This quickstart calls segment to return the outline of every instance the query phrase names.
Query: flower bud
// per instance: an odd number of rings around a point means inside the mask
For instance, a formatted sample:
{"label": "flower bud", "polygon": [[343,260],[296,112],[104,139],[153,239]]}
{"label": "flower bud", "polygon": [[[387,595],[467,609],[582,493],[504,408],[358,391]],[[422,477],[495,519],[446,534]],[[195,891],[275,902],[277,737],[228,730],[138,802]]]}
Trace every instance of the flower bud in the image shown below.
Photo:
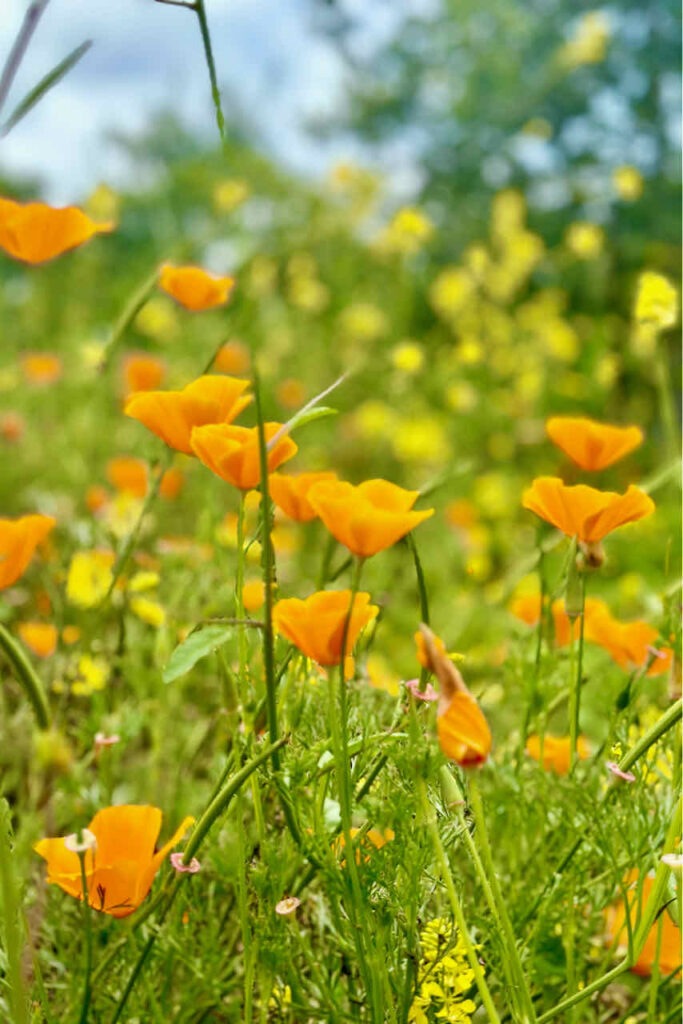
{"label": "flower bud", "polygon": [[64,838],[64,845],[70,851],[78,854],[85,853],[88,849],[94,852],[97,846],[97,839],[93,832],[86,828],[83,828],[80,833],[74,833],[69,835]]}

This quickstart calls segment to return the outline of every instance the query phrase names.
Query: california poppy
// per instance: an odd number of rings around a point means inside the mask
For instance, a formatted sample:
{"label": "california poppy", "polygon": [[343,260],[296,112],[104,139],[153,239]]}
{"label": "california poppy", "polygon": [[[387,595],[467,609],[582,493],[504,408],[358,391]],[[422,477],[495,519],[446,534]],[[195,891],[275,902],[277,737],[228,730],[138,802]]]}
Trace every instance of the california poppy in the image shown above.
{"label": "california poppy", "polygon": [[5,441],[12,443],[20,441],[24,433],[25,427],[25,423],[23,417],[17,412],[10,410],[0,416],[0,437]]}
{"label": "california poppy", "polygon": [[622,427],[603,424],[582,417],[551,417],[546,424],[546,430],[550,439],[581,468],[588,471],[598,471],[611,465],[639,446],[643,441],[643,432],[638,426]]}
{"label": "california poppy", "polygon": [[32,622],[23,622],[18,625],[18,634],[23,643],[37,656],[43,658],[48,657],[53,654],[56,648],[58,636],[57,628],[52,623]]}
{"label": "california poppy", "polygon": [[[369,862],[372,850],[380,850],[386,843],[394,840],[395,834],[392,829],[381,830],[370,828],[364,835],[356,847],[356,863],[361,864],[361,846],[365,852],[363,859],[365,863]],[[337,855],[345,848],[345,836],[341,834],[334,839],[333,846],[334,851]],[[360,829],[352,826],[350,833],[352,844]],[[341,859],[341,865],[345,867],[345,860]]]}
{"label": "california poppy", "polygon": [[655,676],[666,672],[670,669],[673,655],[671,648],[656,648],[655,644],[659,635],[657,629],[644,621],[621,622],[608,613],[592,623],[588,639],[605,649],[622,669],[627,670],[644,666],[652,656],[652,663],[647,672],[647,676]]}
{"label": "california poppy", "polygon": [[185,483],[185,479],[184,475],[180,469],[176,467],[172,467],[164,472],[160,484],[160,496],[167,500],[173,500],[179,496],[183,489]]}
{"label": "california poppy", "polygon": [[14,583],[25,571],[38,545],[56,525],[56,520],[50,516],[36,515],[27,515],[14,520],[8,519],[0,519],[0,590]]}
{"label": "california poppy", "polygon": [[422,645],[417,649],[423,652],[428,669],[436,675],[439,683],[439,694],[437,718],[437,731],[440,747],[445,756],[463,766],[474,765],[485,762],[491,750],[492,740],[489,726],[476,700],[466,686],[459,671],[444,651],[443,643],[424,623],[420,627]]}
{"label": "california poppy", "polygon": [[48,352],[32,352],[22,357],[21,362],[22,370],[27,381],[32,385],[45,386],[54,383],[59,380],[62,374],[62,360],[58,355]]}
{"label": "california poppy", "polygon": [[[144,900],[163,861],[194,821],[193,817],[186,817],[169,841],[155,852],[155,846],[161,826],[163,812],[154,806],[123,805],[106,808],[97,812],[87,829],[96,839],[96,848],[85,851],[85,869],[89,906],[118,918],[130,915]],[[45,838],[34,844],[34,850],[48,862],[48,882],[57,885],[69,894],[79,899],[83,899],[83,891],[79,855],[66,847],[64,838]]]}
{"label": "california poppy", "polygon": [[303,473],[296,475],[272,474],[269,478],[269,489],[270,495],[276,506],[289,517],[299,522],[308,522],[316,518],[316,513],[308,501],[308,493],[312,487],[320,481],[331,480],[336,480],[337,476],[333,471]]}
{"label": "california poppy", "polygon": [[84,243],[97,233],[113,231],[113,222],[95,222],[77,207],[54,208],[40,202],[19,203],[8,199],[0,198],[0,247],[14,258],[32,264],[42,263]]}
{"label": "california poppy", "polygon": [[148,470],[147,465],[143,460],[133,457],[119,456],[108,460],[106,472],[108,480],[117,491],[140,498],[145,497],[148,489]]}
{"label": "california poppy", "polygon": [[201,311],[217,307],[226,303],[234,286],[234,279],[228,276],[222,277],[213,275],[196,266],[185,266],[179,267],[164,263],[160,270],[159,279],[159,287],[187,309],[191,311]]}
{"label": "california poppy", "polygon": [[163,381],[165,374],[165,366],[162,360],[154,356],[143,353],[135,353],[126,357],[123,364],[123,372],[126,394],[157,389]]}
{"label": "california poppy", "polygon": [[[569,736],[560,737],[545,733],[543,743],[543,758],[542,763],[545,770],[552,770],[557,774],[566,774],[569,770],[571,763],[571,748]],[[541,761],[541,747],[540,738],[536,733],[527,737],[526,751],[534,760]],[[580,759],[587,759],[590,755],[590,748],[584,736],[577,736],[577,754]]]}
{"label": "california poppy", "polygon": [[[273,622],[278,632],[287,638],[304,654],[322,666],[333,666],[340,662],[344,628],[350,607],[351,590],[339,591],[318,591],[304,600],[294,598],[277,601],[273,609]],[[362,628],[375,618],[379,611],[378,606],[370,604],[370,595],[360,591],[355,596],[347,634],[346,651],[351,652]]]}
{"label": "california poppy", "polygon": [[245,374],[249,372],[250,366],[250,355],[248,347],[238,339],[232,339],[224,344],[218,351],[215,357],[213,365],[215,371],[230,374]]}
{"label": "california poppy", "polygon": [[655,508],[653,501],[638,487],[631,484],[623,495],[611,492],[604,492],[585,485],[567,486],[559,478],[543,477],[534,480],[531,487],[524,492],[523,505],[570,537],[577,536],[578,540],[588,544],[596,544],[618,527],[640,519],[652,513]]}
{"label": "california poppy", "polygon": [[[238,426],[226,423],[215,423],[196,427],[191,432],[191,446],[193,451],[206,466],[224,480],[244,491],[257,487],[260,481],[260,458],[258,429]],[[285,433],[267,453],[267,463],[269,472],[294,456],[298,449],[296,443]],[[264,425],[266,441],[271,441],[281,428],[282,424],[270,422]]]}
{"label": "california poppy", "polygon": [[165,442],[170,447],[191,455],[193,451],[190,442],[191,428],[211,424],[230,424],[251,401],[251,396],[244,396],[243,392],[249,387],[249,381],[223,376],[204,375],[179,391],[144,391],[133,394],[127,401],[124,408],[125,414],[140,421]]}
{"label": "california poppy", "polygon": [[307,496],[309,503],[336,539],[360,557],[368,557],[391,546],[422,522],[433,514],[434,510],[412,511],[412,507],[419,496],[419,492],[406,490],[383,479],[372,479],[355,486],[343,481],[323,481],[312,487]]}
{"label": "california poppy", "polygon": [[[631,971],[642,976],[650,976],[656,959],[658,932],[661,923],[661,944],[659,954],[659,969],[662,974],[668,975],[681,969],[681,932],[664,909],[649,931],[642,949]],[[618,942],[619,952],[627,952],[627,938],[626,909],[622,897],[617,902],[604,909],[604,916],[608,943]],[[630,916],[633,922],[637,911],[637,885],[640,873],[634,868],[627,875],[624,881],[627,892]],[[655,880],[648,874],[643,880],[641,898],[643,907],[649,898]]]}

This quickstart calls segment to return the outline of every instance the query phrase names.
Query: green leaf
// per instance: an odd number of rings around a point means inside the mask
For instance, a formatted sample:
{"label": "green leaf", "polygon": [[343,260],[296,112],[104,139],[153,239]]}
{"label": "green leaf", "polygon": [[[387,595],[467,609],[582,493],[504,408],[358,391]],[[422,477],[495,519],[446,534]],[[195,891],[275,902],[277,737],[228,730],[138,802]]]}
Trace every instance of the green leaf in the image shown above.
{"label": "green leaf", "polygon": [[175,648],[163,672],[163,683],[169,683],[185,674],[200,660],[231,639],[234,634],[233,626],[215,625],[209,625],[190,634],[185,641]]}
{"label": "green leaf", "polygon": [[37,84],[19,103],[4,125],[2,131],[2,135],[7,135],[11,130],[40,100],[54,86],[76,65],[92,45],[92,40],[87,40],[78,46],[41,79]]}
{"label": "green leaf", "polygon": [[293,430],[313,421],[337,414],[339,410],[329,407],[320,406],[309,409],[296,414],[289,420],[287,425],[289,434]]}

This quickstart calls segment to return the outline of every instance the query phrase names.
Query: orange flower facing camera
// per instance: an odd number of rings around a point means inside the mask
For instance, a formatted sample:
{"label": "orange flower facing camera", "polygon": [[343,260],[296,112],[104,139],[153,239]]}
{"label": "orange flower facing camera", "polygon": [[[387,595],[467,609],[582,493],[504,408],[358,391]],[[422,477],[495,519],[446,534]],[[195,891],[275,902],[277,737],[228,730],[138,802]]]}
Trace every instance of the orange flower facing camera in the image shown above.
{"label": "orange flower facing camera", "polygon": [[588,544],[595,544],[619,527],[638,520],[651,514],[655,508],[653,501],[638,487],[631,484],[623,495],[612,492],[604,492],[585,485],[567,486],[559,478],[543,477],[534,480],[531,487],[524,492],[522,505],[570,537],[576,536],[578,540]]}
{"label": "orange flower facing camera", "polygon": [[159,287],[189,311],[201,311],[221,306],[227,302],[235,283],[233,278],[228,276],[223,277],[213,275],[199,267],[191,266],[178,267],[165,263],[161,268],[159,276]]}

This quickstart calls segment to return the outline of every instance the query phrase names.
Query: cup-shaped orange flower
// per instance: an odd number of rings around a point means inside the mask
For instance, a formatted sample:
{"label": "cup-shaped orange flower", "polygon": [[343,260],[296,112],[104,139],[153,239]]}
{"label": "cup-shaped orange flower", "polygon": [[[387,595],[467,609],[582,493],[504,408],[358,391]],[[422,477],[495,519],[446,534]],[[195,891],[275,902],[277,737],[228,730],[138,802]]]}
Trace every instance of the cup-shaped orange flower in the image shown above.
{"label": "cup-shaped orange flower", "polygon": [[369,557],[391,546],[434,513],[433,509],[413,511],[413,506],[420,492],[406,490],[383,479],[372,479],[355,486],[343,481],[323,481],[313,486],[308,493],[308,501],[333,536],[353,553],[360,557]]}
{"label": "cup-shaped orange flower", "polygon": [[98,233],[113,231],[113,222],[95,222],[77,207],[54,208],[41,202],[20,203],[0,197],[0,247],[13,258],[32,264],[42,263],[82,244]]}
{"label": "cup-shaped orange flower", "polygon": [[596,544],[618,527],[638,520],[651,514],[656,507],[648,495],[635,485],[630,485],[623,495],[612,492],[604,492],[586,485],[566,486],[560,478],[542,477],[534,480],[531,487],[524,492],[522,505],[570,537],[575,536],[585,544]]}
{"label": "cup-shaped orange flower", "polygon": [[135,353],[126,357],[123,364],[123,376],[127,395],[140,391],[157,390],[163,381],[165,374],[165,365],[162,360],[154,356],[143,353]]}
{"label": "cup-shaped orange flower", "polygon": [[148,488],[148,473],[147,464],[142,460],[134,457],[118,456],[108,460],[106,471],[108,480],[117,491],[140,498],[144,498]]}
{"label": "cup-shaped orange flower", "polygon": [[589,471],[598,471],[613,464],[642,444],[644,435],[641,429],[636,426],[622,427],[604,424],[583,417],[551,417],[546,424],[546,430],[549,437],[570,459],[583,469]]}
{"label": "cup-shaped orange flower", "polygon": [[48,657],[53,654],[56,648],[58,636],[57,628],[52,623],[34,622],[23,622],[18,625],[18,634],[23,643],[37,656],[43,658]]}
{"label": "cup-shaped orange flower", "polygon": [[[338,664],[340,660],[344,629],[351,602],[351,590],[337,591],[318,591],[304,600],[294,598],[278,600],[273,609],[273,621],[276,629],[309,658],[326,667]],[[355,595],[347,633],[346,652],[350,654],[362,629],[378,615],[379,607],[371,604],[369,594],[361,592]]]}
{"label": "cup-shaped orange flower", "polygon": [[[225,481],[244,491],[256,488],[260,482],[260,461],[258,429],[238,426],[231,424],[212,424],[201,427],[196,427],[192,430],[191,439],[192,450],[205,465]],[[267,462],[269,473],[296,454],[298,447],[288,434],[283,434],[267,452]],[[281,429],[282,424],[271,422],[264,425],[266,443],[270,442]]]}
{"label": "cup-shaped orange flower", "polygon": [[223,277],[213,275],[201,268],[194,266],[177,266],[165,264],[160,268],[159,287],[172,297],[186,309],[192,311],[201,311],[217,307],[226,303],[234,286],[234,278],[227,276]]}
{"label": "cup-shaped orange flower", "polygon": [[322,481],[332,481],[337,479],[337,474],[332,471],[302,473],[297,475],[273,474],[269,477],[269,489],[270,495],[275,505],[289,517],[299,522],[308,522],[314,519],[317,514],[308,501],[308,493],[314,485]]}
{"label": "cup-shaped orange flower", "polygon": [[[567,774],[571,764],[571,745],[569,736],[560,737],[545,733],[543,743],[543,754],[542,763],[545,770],[551,770],[558,774]],[[539,734],[532,734],[527,738],[526,751],[536,761],[541,761],[541,746]],[[579,758],[584,759],[590,757],[590,749],[586,738],[582,735],[577,737],[577,753]]]}
{"label": "cup-shaped orange flower", "polygon": [[24,573],[37,547],[55,526],[56,520],[50,516],[36,515],[26,515],[15,520],[7,519],[0,519],[0,590],[11,585]]}
{"label": "cup-shaped orange flower", "polygon": [[651,659],[652,663],[647,671],[647,676],[655,676],[670,671],[673,653],[669,647],[657,647],[658,630],[643,620],[621,622],[608,613],[593,623],[586,639],[604,648],[621,668],[628,671],[644,666]]}
{"label": "cup-shaped orange flower", "polygon": [[486,762],[491,749],[492,739],[488,723],[476,700],[465,684],[459,671],[447,655],[442,641],[425,625],[421,623],[420,632],[422,643],[418,645],[418,657],[422,664],[435,674],[439,683],[439,696],[437,718],[437,731],[440,747],[446,757],[463,766],[472,766]]}
{"label": "cup-shaped orange flower", "polygon": [[[657,959],[661,975],[669,975],[681,969],[681,930],[674,923],[665,909],[653,925],[648,934],[642,949],[631,971],[642,976],[650,976]],[[628,945],[628,933],[624,900],[620,897],[614,904],[607,907],[604,912],[607,942],[611,945],[617,940],[619,953],[626,953]],[[634,869],[627,874],[625,881],[631,921],[636,919],[638,871]],[[650,895],[655,880],[648,874],[643,881],[641,898],[643,907]],[[657,954],[658,932],[661,920],[661,942],[658,959]]]}
{"label": "cup-shaped orange flower", "polygon": [[[96,848],[85,851],[85,869],[89,906],[118,918],[130,915],[144,900],[163,861],[195,820],[187,816],[169,841],[155,852],[155,848],[162,821],[162,811],[153,806],[121,805],[106,808],[97,812],[87,828],[96,839]],[[34,844],[34,850],[47,861],[49,883],[55,884],[74,897],[83,899],[83,890],[79,855],[66,847],[64,838],[45,838]]]}
{"label": "cup-shaped orange flower", "polygon": [[204,375],[178,391],[141,391],[130,396],[124,407],[125,414],[140,421],[170,447],[190,455],[194,454],[189,438],[193,428],[206,425],[231,423],[251,401],[251,396],[243,394],[249,386],[249,381],[223,376]]}

